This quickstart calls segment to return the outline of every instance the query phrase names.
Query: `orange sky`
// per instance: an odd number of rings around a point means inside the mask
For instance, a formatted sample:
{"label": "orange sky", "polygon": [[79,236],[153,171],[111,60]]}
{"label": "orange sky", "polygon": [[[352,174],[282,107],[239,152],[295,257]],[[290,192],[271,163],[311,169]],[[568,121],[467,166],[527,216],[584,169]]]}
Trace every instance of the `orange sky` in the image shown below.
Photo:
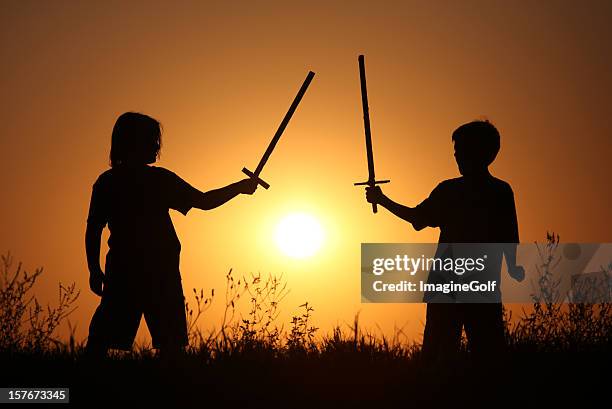
{"label": "orange sky", "polygon": [[[458,125],[485,116],[496,124],[502,135],[502,148],[491,172],[513,184],[522,242],[542,240],[547,229],[559,232],[563,241],[611,242],[609,211],[611,206],[610,183],[612,64],[612,3],[589,2],[576,7],[574,2],[385,2],[231,2],[68,2],[4,1],[0,13],[1,96],[0,177],[0,252],[10,251],[29,268],[46,267],[37,292],[43,300],[55,299],[57,282],[75,282],[83,291],[74,321],[83,337],[98,299],[88,291],[83,238],[91,184],[107,167],[111,129],[118,114],[131,109],[159,118],[165,129],[160,166],[166,166],[203,191],[240,179],[243,165],[253,169],[309,69],[317,74],[262,176],[273,186],[210,212],[192,211],[187,217],[171,214],[183,246],[181,267],[186,294],[194,287],[223,289],[223,277],[231,266],[237,272],[284,272],[292,292],[283,306],[287,315],[306,299],[315,306],[315,320],[324,330],[336,323],[350,322],[358,310],[366,327],[378,324],[385,330],[408,323],[407,333],[418,338],[424,311],[423,305],[360,305],[359,246],[361,242],[436,242],[438,230],[426,229],[418,233],[383,210],[373,216],[361,190],[351,183],[367,179],[356,55],[365,53],[377,176],[393,180],[383,188],[391,197],[408,205],[418,204],[440,180],[457,176],[449,135]],[[320,219],[328,235],[320,254],[299,263],[280,254],[272,242],[273,228],[281,217],[293,211],[308,211]],[[204,325],[217,324],[219,311],[214,308]]]}

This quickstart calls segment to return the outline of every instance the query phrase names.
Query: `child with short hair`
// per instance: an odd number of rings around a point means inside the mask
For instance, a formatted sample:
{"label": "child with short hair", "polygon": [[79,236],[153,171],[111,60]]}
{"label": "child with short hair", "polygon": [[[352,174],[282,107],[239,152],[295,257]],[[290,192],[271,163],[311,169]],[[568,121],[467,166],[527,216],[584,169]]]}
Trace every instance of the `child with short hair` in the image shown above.
{"label": "child with short hair", "polygon": [[[503,251],[510,275],[520,282],[524,277],[524,269],[516,264],[516,244],[520,242],[513,190],[508,183],[492,176],[488,169],[500,150],[500,135],[495,126],[488,121],[474,121],[458,127],[452,135],[456,160],[461,177],[442,181],[422,203],[413,208],[399,204],[387,197],[378,186],[365,188],[367,202],[379,204],[400,218],[411,223],[417,231],[427,227],[440,227],[439,243],[505,243]],[[424,301],[428,303],[423,343],[423,352],[426,357],[431,358],[447,355],[459,349],[462,330],[464,326],[471,351],[479,355],[500,352],[505,345],[502,304],[498,302],[478,304],[470,303],[449,303],[448,297],[443,303],[436,299],[436,294],[426,294]],[[498,275],[501,268],[502,252],[495,258],[498,265],[492,266]],[[436,280],[435,271],[430,271],[428,282]]]}

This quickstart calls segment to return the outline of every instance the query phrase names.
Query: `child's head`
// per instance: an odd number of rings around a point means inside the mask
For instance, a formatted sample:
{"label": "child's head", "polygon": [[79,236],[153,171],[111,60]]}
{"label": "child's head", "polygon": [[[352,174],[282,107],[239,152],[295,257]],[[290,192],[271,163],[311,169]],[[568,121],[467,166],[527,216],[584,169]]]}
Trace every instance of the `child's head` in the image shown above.
{"label": "child's head", "polygon": [[127,112],[118,117],[113,129],[110,154],[110,161],[111,167],[128,164],[133,165],[148,164],[153,163],[158,159],[161,146],[161,126],[158,121],[144,114],[132,112]]}
{"label": "child's head", "polygon": [[455,157],[461,174],[466,175],[483,172],[494,160],[500,148],[500,134],[494,125],[487,120],[478,120],[462,125],[453,132],[452,139],[454,143]]}

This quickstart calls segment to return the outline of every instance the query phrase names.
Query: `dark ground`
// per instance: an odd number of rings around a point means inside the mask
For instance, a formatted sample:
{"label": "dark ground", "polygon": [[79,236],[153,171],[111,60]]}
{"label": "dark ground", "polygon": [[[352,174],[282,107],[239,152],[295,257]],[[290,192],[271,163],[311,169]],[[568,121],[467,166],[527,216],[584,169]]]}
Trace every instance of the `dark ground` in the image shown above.
{"label": "dark ground", "polygon": [[168,363],[155,358],[114,358],[99,363],[66,356],[15,356],[2,358],[0,385],[7,387],[70,387],[70,403],[90,406],[137,403],[179,407],[363,407],[383,408],[393,407],[565,407],[570,405],[589,406],[598,402],[604,406],[609,397],[611,353],[605,352],[556,353],[552,352],[512,352],[503,360],[497,358],[478,363],[472,361],[465,355],[445,364],[426,364],[418,359],[371,359],[362,353],[327,356],[282,358],[233,356],[220,358],[205,363],[198,355],[189,355],[181,363]]}

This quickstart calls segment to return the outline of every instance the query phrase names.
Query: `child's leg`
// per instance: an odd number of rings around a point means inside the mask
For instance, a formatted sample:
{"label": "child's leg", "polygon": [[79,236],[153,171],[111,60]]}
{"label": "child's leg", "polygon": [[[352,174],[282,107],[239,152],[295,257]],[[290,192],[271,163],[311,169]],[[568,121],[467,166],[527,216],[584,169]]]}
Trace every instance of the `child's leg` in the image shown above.
{"label": "child's leg", "polygon": [[112,298],[105,294],[100,304],[97,308],[93,316],[89,326],[89,333],[85,351],[88,358],[99,359],[106,357],[109,348],[114,348],[126,350],[130,350],[140,322],[141,313],[138,306]]}
{"label": "child's leg", "polygon": [[466,334],[471,352],[478,358],[487,359],[494,357],[500,357],[503,353],[505,349],[503,314],[502,304],[498,303],[482,303],[480,304],[464,304],[465,311],[464,318]]}
{"label": "child's leg", "polygon": [[160,356],[164,359],[180,359],[184,354],[184,348],[188,343],[187,325],[183,292],[179,274],[174,277],[170,275],[170,279],[166,279],[157,294],[150,299],[147,303],[144,312],[144,316],[153,341],[153,347],[160,349]]}
{"label": "child's leg", "polygon": [[106,359],[109,347],[107,343],[103,340],[97,339],[90,335],[87,340],[85,348],[85,359],[94,361]]}
{"label": "child's leg", "polygon": [[97,360],[106,358],[108,350],[108,348],[105,344],[97,343],[93,343],[88,340],[85,349],[85,355],[86,359],[93,360]]}
{"label": "child's leg", "polygon": [[184,347],[175,345],[167,345],[159,348],[159,355],[161,360],[167,362],[180,362],[184,358],[185,354]]}
{"label": "child's leg", "polygon": [[501,376],[507,373],[506,369],[508,366],[506,362],[504,332],[502,303],[482,303],[480,304],[465,304],[465,328],[474,368],[472,375],[474,385],[479,385],[479,396],[485,401],[494,401],[504,394],[507,384],[501,381]]}
{"label": "child's leg", "polygon": [[101,302],[94,313],[89,326],[89,333],[85,350],[86,357],[89,359],[100,359],[105,358],[108,350],[108,343],[106,337],[105,321],[107,320],[107,306]]}
{"label": "child's leg", "polygon": [[434,303],[428,303],[427,308],[426,321],[423,342],[423,355],[425,359],[430,360],[444,359],[455,354],[459,351],[461,336],[462,323],[460,317],[456,304]]}

